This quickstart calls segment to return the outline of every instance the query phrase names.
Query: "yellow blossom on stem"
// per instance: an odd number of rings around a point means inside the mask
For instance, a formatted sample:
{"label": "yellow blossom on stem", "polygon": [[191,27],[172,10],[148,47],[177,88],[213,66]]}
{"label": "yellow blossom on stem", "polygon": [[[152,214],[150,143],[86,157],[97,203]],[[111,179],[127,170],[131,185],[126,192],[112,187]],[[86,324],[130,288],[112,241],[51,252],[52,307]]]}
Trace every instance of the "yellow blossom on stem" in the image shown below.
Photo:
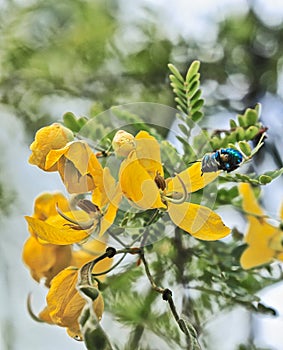
{"label": "yellow blossom on stem", "polygon": [[35,140],[30,146],[32,153],[29,159],[29,163],[36,165],[43,170],[48,171],[56,171],[58,167],[54,166],[46,168],[46,157],[48,153],[52,150],[59,149],[63,147],[69,142],[73,140],[74,138],[72,131],[62,125],[58,123],[53,123],[52,125],[44,127],[38,130],[35,136]]}
{"label": "yellow blossom on stem", "polygon": [[123,130],[119,130],[114,136],[113,140],[112,141],[112,146],[117,156],[122,157],[126,157],[135,147],[135,140],[133,135]]}
{"label": "yellow blossom on stem", "polygon": [[[46,308],[39,314],[39,319],[47,323],[57,325],[66,328],[69,335],[77,340],[83,340],[78,320],[81,314],[82,310],[86,303],[86,299],[82,297],[76,288],[78,280],[78,269],[70,267],[60,272],[51,282],[50,288],[46,298],[47,304]],[[104,303],[101,294],[99,293],[97,298],[93,302],[92,306],[97,317],[100,321],[104,310]],[[93,281],[93,286],[97,289],[97,282]]]}
{"label": "yellow blossom on stem", "polygon": [[[45,207],[44,212],[44,221],[37,216],[26,216],[25,218],[28,223],[29,230],[39,239],[43,242],[58,245],[68,245],[85,241],[95,231],[101,237],[114,222],[122,195],[120,187],[111,175],[109,169],[105,168],[102,173],[102,176],[97,187],[92,194],[92,201],[88,200],[81,200],[77,203],[80,209],[75,209],[71,210],[66,204],[58,200],[58,205],[53,201],[53,211],[51,212],[49,206]],[[45,203],[43,199],[37,200],[43,211]],[[62,208],[59,204],[62,203]],[[47,217],[48,213],[51,215]]]}
{"label": "yellow blossom on stem", "polygon": [[122,192],[131,202],[134,205],[142,209],[155,209],[167,210],[172,221],[178,226],[195,237],[204,240],[216,240],[224,237],[230,233],[230,229],[224,225],[220,217],[210,209],[200,205],[187,202],[188,194],[201,189],[216,178],[220,172],[201,174],[201,163],[196,163],[179,174],[169,179],[164,180],[164,173],[161,161],[160,148],[156,139],[143,130],[135,136],[136,147],[121,164],[119,175],[119,180]]}
{"label": "yellow blossom on stem", "polygon": [[[24,263],[29,267],[32,277],[38,282],[44,278],[46,286],[49,286],[51,279],[62,270],[68,266],[69,266],[72,258],[71,250],[71,246],[61,246],[45,243],[39,240],[35,230],[31,227],[29,228],[31,235],[27,240],[24,245],[22,254]],[[44,193],[36,198],[34,206],[34,212],[32,218],[44,222],[49,217],[57,214],[56,207],[56,202],[65,210],[69,209],[68,200],[60,193]]]}
{"label": "yellow blossom on stem", "polygon": [[[271,262],[275,259],[283,261],[283,248],[282,244],[283,236],[283,230],[278,227],[273,226],[267,221],[263,211],[257,201],[250,184],[244,183],[239,185],[239,191],[243,199],[242,204],[248,220],[248,228],[245,236],[245,240],[248,245],[248,247],[243,253],[240,260],[241,266],[245,269],[256,267]],[[281,218],[283,221],[283,204],[280,212]]]}

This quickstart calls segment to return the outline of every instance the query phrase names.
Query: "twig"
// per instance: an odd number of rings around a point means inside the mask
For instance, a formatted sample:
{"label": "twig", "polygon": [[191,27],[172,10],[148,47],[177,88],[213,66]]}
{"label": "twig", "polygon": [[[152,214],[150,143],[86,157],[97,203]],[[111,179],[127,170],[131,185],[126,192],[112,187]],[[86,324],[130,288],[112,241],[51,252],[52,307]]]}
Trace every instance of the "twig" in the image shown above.
{"label": "twig", "polygon": [[116,263],[110,268],[109,269],[99,273],[92,273],[93,278],[94,277],[106,274],[108,273],[117,267],[124,259],[127,254],[128,253],[124,253],[124,254],[117,263]]}
{"label": "twig", "polygon": [[114,234],[113,233],[110,228],[109,230],[108,228],[107,233],[121,245],[126,248],[128,246]]}
{"label": "twig", "polygon": [[148,278],[153,289],[154,290],[162,295],[163,300],[167,301],[169,305],[171,311],[181,331],[188,337],[189,341],[189,346],[188,350],[201,350],[200,346],[197,340],[197,333],[195,329],[192,324],[179,317],[173,299],[171,290],[167,288],[165,289],[157,286],[152,276],[147,262],[144,255],[142,247],[140,253],[140,258],[144,265],[146,274]]}

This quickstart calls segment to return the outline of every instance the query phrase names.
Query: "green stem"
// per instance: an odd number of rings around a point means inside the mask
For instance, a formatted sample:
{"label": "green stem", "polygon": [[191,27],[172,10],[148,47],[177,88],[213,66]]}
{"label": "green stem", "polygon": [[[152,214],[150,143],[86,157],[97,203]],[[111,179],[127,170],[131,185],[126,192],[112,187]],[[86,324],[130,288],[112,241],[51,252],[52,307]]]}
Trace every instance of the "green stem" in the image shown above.
{"label": "green stem", "polygon": [[124,254],[117,263],[116,263],[110,268],[109,269],[99,273],[93,273],[92,276],[94,277],[106,274],[115,269],[124,259],[127,254],[128,253],[124,253]]}
{"label": "green stem", "polygon": [[165,289],[161,288],[156,285],[149,269],[149,267],[144,255],[144,254],[141,250],[140,257],[144,265],[146,274],[148,278],[153,289],[157,292],[162,294],[163,293]]}

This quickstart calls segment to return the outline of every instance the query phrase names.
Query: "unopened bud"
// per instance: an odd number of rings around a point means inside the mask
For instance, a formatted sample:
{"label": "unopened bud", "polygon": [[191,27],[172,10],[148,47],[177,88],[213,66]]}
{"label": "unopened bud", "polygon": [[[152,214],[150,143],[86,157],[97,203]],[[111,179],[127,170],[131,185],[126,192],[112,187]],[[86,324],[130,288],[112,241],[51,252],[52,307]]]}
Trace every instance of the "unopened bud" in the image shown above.
{"label": "unopened bud", "polygon": [[134,136],[131,134],[123,130],[118,130],[113,139],[112,144],[114,150],[117,156],[126,157],[127,157],[130,152],[135,149],[136,145]]}

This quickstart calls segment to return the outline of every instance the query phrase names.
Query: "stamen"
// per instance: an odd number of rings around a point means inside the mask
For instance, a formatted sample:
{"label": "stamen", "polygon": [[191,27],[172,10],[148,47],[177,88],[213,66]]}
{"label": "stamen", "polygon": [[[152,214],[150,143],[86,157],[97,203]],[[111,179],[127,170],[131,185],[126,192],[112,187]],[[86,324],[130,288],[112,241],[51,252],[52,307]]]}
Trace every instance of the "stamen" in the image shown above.
{"label": "stamen", "polygon": [[97,206],[89,200],[87,199],[80,199],[77,204],[78,207],[90,215],[93,214],[97,214],[95,213],[100,212],[99,207]]}
{"label": "stamen", "polygon": [[[92,227],[96,221],[95,219],[91,219],[87,221],[81,222],[75,220],[71,218],[64,214],[58,206],[56,203],[56,209],[59,215],[62,217],[66,220],[72,223],[72,224],[65,224],[65,225],[78,230],[84,230],[88,229]],[[75,225],[72,225],[73,223]]]}
{"label": "stamen", "polygon": [[177,204],[181,204],[185,202],[187,200],[188,196],[188,192],[186,186],[184,182],[179,175],[175,173],[176,178],[177,177],[181,184],[183,192],[181,197],[179,198],[174,198],[166,196],[163,196],[163,198],[172,203]]}

